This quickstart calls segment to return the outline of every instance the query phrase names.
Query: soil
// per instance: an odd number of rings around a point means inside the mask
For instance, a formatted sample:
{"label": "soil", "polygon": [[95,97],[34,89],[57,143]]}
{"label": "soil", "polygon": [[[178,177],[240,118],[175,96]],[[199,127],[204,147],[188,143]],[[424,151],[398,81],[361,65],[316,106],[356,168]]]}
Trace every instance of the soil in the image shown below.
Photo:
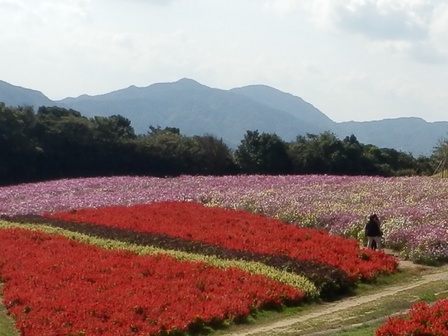
{"label": "soil", "polygon": [[[339,331],[349,329],[358,326],[385,320],[388,316],[377,317],[373,314],[371,320],[350,324],[350,322],[344,323],[347,313],[355,310],[359,307],[364,307],[362,312],[357,311],[355,314],[366,315],[376,310],[376,305],[380,302],[389,300],[393,302],[402,293],[433,283],[437,284],[437,281],[446,281],[448,278],[448,265],[441,267],[434,267],[418,265],[406,260],[400,260],[399,267],[400,270],[406,270],[419,275],[416,279],[405,284],[387,287],[379,291],[370,294],[345,298],[334,302],[321,304],[318,308],[301,313],[296,316],[289,317],[271,322],[266,322],[255,325],[243,325],[235,326],[224,332],[220,332],[219,335],[224,336],[249,336],[312,335],[332,335]],[[330,322],[340,319],[341,325],[336,328]],[[328,329],[324,328],[328,324]],[[392,253],[390,250],[385,252]]]}

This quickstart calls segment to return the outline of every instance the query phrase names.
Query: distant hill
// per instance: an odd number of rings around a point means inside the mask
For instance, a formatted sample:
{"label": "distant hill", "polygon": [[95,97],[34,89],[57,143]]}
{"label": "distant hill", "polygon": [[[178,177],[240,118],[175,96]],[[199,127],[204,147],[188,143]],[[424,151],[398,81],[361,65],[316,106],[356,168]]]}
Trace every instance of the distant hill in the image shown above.
{"label": "distant hill", "polygon": [[372,143],[379,147],[392,148],[408,153],[430,155],[437,144],[439,140],[448,136],[448,122],[435,122],[429,123],[420,118],[410,117],[405,118],[387,119],[377,121],[363,122],[343,122],[338,124],[336,135],[343,135],[348,133],[353,133],[361,143]]}
{"label": "distant hill", "polygon": [[60,106],[74,109],[88,116],[121,114],[132,121],[133,126],[137,133],[145,133],[149,130],[149,126],[178,127],[184,135],[196,135],[211,134],[222,139],[231,146],[236,146],[240,142],[247,130],[258,130],[262,132],[273,132],[281,135],[286,139],[293,139],[297,134],[305,132],[308,128],[298,123],[296,118],[288,113],[256,102],[249,98],[228,91],[210,88],[189,79],[183,79],[174,83],[161,83],[142,88],[132,87],[97,96],[83,96],[76,98],[68,98],[54,103]]}
{"label": "distant hill", "polygon": [[0,81],[0,100],[9,106],[30,105],[35,107],[55,105],[76,110],[88,117],[99,116],[107,116],[119,114],[129,119],[137,133],[144,134],[149,130],[149,126],[176,127],[185,135],[197,135],[210,134],[222,139],[230,146],[236,148],[248,130],[271,133],[275,133],[287,141],[294,140],[298,135],[317,134],[327,130],[333,132],[340,138],[354,134],[361,143],[375,145],[381,148],[392,148],[416,155],[430,155],[440,139],[448,136],[448,122],[427,122],[419,118],[402,118],[363,122],[348,122],[336,123],[312,105],[301,98],[265,85],[253,85],[227,90],[211,88],[190,79],[182,79],[172,83],[158,83],[143,87],[133,86],[105,94],[93,96],[83,95],[76,98],[68,98],[58,101],[52,101],[40,92],[15,86]]}
{"label": "distant hill", "polygon": [[36,109],[41,106],[54,105],[54,102],[47,97],[41,92],[17,86],[12,85],[6,82],[0,80],[0,102],[6,103],[4,105],[17,107],[18,106],[31,106]]}
{"label": "distant hill", "polygon": [[327,116],[308,102],[305,102],[302,98],[286,93],[265,85],[252,85],[229,90],[231,92],[243,95],[259,103],[288,113],[295,117],[300,121],[304,123],[309,131],[309,133],[314,133],[313,128],[316,131],[323,131],[335,127],[335,123]]}

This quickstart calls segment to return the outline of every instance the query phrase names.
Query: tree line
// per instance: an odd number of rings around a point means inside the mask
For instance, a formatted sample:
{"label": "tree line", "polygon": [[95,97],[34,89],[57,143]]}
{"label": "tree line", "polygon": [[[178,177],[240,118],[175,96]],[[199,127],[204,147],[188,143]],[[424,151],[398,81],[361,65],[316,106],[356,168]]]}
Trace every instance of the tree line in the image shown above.
{"label": "tree line", "polygon": [[149,126],[147,134],[136,135],[129,119],[119,115],[88,118],[77,111],[58,107],[40,107],[36,112],[30,107],[8,107],[0,102],[0,185],[5,185],[62,178],[123,175],[173,176],[183,175],[291,174],[376,175],[380,176],[429,175],[433,173],[436,165],[435,154],[429,157],[414,157],[410,154],[391,149],[361,144],[353,134],[341,140],[332,133],[298,135],[295,141],[285,142],[276,134],[248,130],[237,149],[231,149],[220,139],[208,134],[200,136],[187,136],[182,134],[178,128],[170,127],[164,128]]}

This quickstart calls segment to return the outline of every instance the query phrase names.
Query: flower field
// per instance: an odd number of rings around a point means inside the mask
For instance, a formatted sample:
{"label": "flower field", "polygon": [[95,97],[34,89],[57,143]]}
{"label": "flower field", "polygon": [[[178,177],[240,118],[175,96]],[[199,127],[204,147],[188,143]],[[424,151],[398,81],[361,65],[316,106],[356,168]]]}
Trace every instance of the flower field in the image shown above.
{"label": "flower field", "polygon": [[197,262],[179,261],[163,254],[155,256],[143,256],[123,251],[110,251],[71,241],[64,237],[18,229],[0,230],[1,276],[5,282],[4,301],[11,315],[16,319],[18,329],[25,335],[119,335],[134,334],[141,335],[156,334],[163,331],[186,330],[192,325],[248,316],[251,310],[267,305],[280,304],[285,300],[294,302],[303,299],[303,291],[256,274],[252,274],[235,268],[221,269]]}
{"label": "flower field", "polygon": [[[311,300],[328,299],[345,293],[361,281],[371,281],[381,274],[391,274],[397,270],[397,259],[382,252],[367,250],[360,244],[362,229],[367,214],[378,211],[383,220],[387,245],[416,260],[427,262],[448,261],[447,234],[447,186],[443,179],[417,178],[388,179],[364,177],[304,176],[269,176],[197,177],[184,176],[176,178],[125,177],[72,179],[0,188],[0,277],[3,283],[3,301],[22,335],[187,335],[209,328],[220,328],[255,314],[260,310],[300,304]],[[382,329],[385,336],[401,322],[391,320]]]}
{"label": "flower field", "polygon": [[61,180],[7,187],[0,187],[0,215],[37,214],[83,208],[93,208],[102,206],[143,204],[164,201],[194,201],[210,206],[245,210],[250,212],[262,214],[304,227],[321,228],[334,234],[361,240],[363,224],[370,212],[377,212],[381,217],[387,245],[401,252],[403,256],[418,262],[429,263],[448,261],[448,179],[425,177],[409,177],[389,178],[309,175],[299,176],[255,176],[197,177],[185,176],[173,178],[132,177],[89,178]]}
{"label": "flower field", "polygon": [[157,203],[137,205],[128,207],[118,206],[95,209],[84,209],[53,214],[46,214],[47,217],[71,221],[130,229],[136,232],[156,233],[184,239],[202,242],[215,246],[220,246],[231,250],[252,252],[265,255],[286,256],[294,260],[307,260],[333,266],[345,272],[353,283],[360,279],[371,280],[380,272],[391,273],[396,269],[396,260],[389,257],[383,253],[373,253],[369,250],[362,251],[366,258],[359,258],[360,250],[357,241],[337,236],[333,236],[322,230],[299,228],[292,225],[287,225],[277,220],[255,215],[242,211],[237,211],[218,208],[207,208],[200,204],[189,202],[160,202]]}

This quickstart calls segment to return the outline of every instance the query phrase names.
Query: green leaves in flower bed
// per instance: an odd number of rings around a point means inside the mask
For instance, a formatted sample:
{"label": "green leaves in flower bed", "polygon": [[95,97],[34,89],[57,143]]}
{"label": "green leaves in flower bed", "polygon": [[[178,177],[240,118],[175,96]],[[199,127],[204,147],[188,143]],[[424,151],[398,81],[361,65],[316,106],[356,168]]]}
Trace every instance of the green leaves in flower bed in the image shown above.
{"label": "green leaves in flower bed", "polygon": [[30,223],[43,224],[104,239],[110,239],[143,246],[153,246],[165,250],[173,250],[209,256],[215,256],[221,259],[249,261],[254,262],[261,263],[279,270],[299,275],[308,278],[316,287],[319,291],[322,299],[326,300],[348,292],[352,286],[347,274],[343,271],[333,266],[309,260],[297,260],[285,255],[272,255],[257,253],[249,251],[238,251],[201,242],[190,241],[162,234],[136,232],[132,230],[123,229],[85,223],[77,223],[45,218],[40,216],[16,216],[3,218],[18,223]]}

